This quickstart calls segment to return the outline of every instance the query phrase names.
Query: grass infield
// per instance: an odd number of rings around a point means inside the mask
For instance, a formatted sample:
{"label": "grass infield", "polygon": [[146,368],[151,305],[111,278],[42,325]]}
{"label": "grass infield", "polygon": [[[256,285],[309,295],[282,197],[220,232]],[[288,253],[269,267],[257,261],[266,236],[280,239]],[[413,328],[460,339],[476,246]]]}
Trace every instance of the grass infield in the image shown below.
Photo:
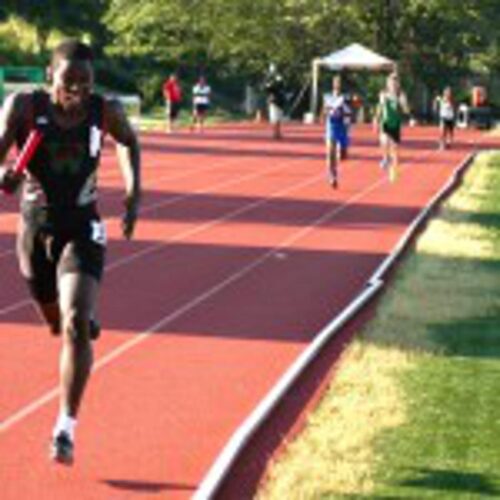
{"label": "grass infield", "polygon": [[[166,127],[166,122],[165,111],[163,107],[157,107],[147,113],[142,113],[140,120],[140,129],[147,131],[164,131]],[[207,113],[205,124],[207,128],[214,124],[224,123],[244,120],[249,118],[242,113],[232,113],[217,107]],[[192,123],[192,118],[191,111],[187,105],[180,113],[178,118],[175,122],[175,129],[178,131],[188,131]]]}
{"label": "grass infield", "polygon": [[291,443],[280,460],[272,465],[258,496],[259,500],[298,499],[399,499],[403,498],[478,499],[500,496],[500,153],[485,153],[480,156],[468,173],[461,188],[450,198],[417,241],[415,249],[405,259],[379,303],[376,316],[364,329],[345,354],[335,377],[303,433]]}

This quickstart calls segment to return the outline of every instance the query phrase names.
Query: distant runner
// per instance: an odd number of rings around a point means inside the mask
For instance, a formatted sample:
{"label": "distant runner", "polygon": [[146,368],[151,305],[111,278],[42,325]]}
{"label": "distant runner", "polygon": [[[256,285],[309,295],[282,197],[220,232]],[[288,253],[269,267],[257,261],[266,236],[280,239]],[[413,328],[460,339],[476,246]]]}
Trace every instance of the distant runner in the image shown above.
{"label": "distant runner", "polygon": [[349,133],[348,129],[352,114],[346,95],[342,93],[341,86],[341,77],[335,76],[332,80],[332,92],[324,95],[322,115],[325,117],[326,128],[325,132],[326,148],[326,157],[328,177],[331,187],[338,188],[338,169],[337,165],[339,160],[347,158],[349,143]]}
{"label": "distant runner", "polygon": [[437,97],[435,104],[437,107],[440,126],[440,136],[439,145],[440,149],[446,149],[451,147],[453,141],[454,135],[456,113],[454,100],[453,99],[452,92],[450,87],[446,87],[444,90],[442,95]]}
{"label": "distant runner", "polygon": [[395,72],[387,76],[386,89],[381,92],[375,118],[380,136],[382,151],[382,159],[380,164],[382,169],[388,172],[390,181],[394,182],[397,178],[399,174],[399,145],[401,141],[401,131],[403,123],[404,114],[409,114],[409,108],[406,95],[401,91],[399,77]]}

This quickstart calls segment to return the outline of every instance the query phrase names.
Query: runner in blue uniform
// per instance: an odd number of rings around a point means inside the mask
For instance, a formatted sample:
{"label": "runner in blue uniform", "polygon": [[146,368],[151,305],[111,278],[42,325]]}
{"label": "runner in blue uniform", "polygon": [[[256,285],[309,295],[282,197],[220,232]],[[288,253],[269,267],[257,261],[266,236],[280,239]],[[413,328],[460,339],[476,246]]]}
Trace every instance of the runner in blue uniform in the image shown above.
{"label": "runner in blue uniform", "polygon": [[326,147],[326,157],[328,177],[330,183],[333,188],[337,188],[338,184],[338,170],[337,166],[339,159],[346,159],[348,150],[349,142],[348,128],[351,117],[351,109],[348,103],[347,97],[342,93],[341,86],[341,77],[335,76],[332,81],[332,92],[325,94],[323,104],[323,115],[326,121],[326,129],[325,133]]}
{"label": "runner in blue uniform", "polygon": [[125,184],[125,211],[123,219],[123,233],[126,238],[132,237],[138,213],[140,194],[140,154],[137,138],[120,104],[93,93],[94,74],[91,47],[74,40],[66,40],[55,49],[49,69],[51,87],[48,93],[42,90],[11,95],[5,102],[0,120],[0,163],[4,161],[10,148],[15,144],[21,148],[32,129],[38,129],[42,134],[42,141],[24,174],[16,174],[10,167],[0,167],[0,187],[13,193],[22,185],[20,221],[17,242],[17,252],[21,272],[42,315],[53,333],[61,335],[62,343],[60,362],[60,409],[51,440],[51,455],[54,461],[66,464],[73,463],[74,435],[78,411],[91,370],[93,355],[90,339],[98,337],[99,327],[94,317],[100,280],[103,272],[107,235],[97,209],[97,172],[105,130],[115,140]]}

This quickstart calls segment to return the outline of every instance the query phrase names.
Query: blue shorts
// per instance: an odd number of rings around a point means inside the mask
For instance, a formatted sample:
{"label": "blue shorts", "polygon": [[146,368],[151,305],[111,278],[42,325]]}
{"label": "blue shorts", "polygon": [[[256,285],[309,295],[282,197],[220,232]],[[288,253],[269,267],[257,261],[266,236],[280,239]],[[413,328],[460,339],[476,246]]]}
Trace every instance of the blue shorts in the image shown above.
{"label": "blue shorts", "polygon": [[327,122],[325,139],[327,142],[334,143],[338,144],[342,149],[346,149],[349,145],[349,141],[348,130],[345,124],[333,123],[329,121]]}

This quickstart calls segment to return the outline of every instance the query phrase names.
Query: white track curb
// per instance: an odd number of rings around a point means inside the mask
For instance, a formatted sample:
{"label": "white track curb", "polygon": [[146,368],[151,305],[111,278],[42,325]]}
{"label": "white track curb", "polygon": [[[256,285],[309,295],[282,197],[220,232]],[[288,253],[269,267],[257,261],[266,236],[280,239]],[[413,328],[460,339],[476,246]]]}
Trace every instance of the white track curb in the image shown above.
{"label": "white track curb", "polygon": [[458,183],[462,174],[475,157],[475,153],[471,153],[454,171],[444,186],[429,202],[416,217],[402,236],[392,251],[384,260],[370,278],[362,292],[338,315],[317,334],[309,345],[298,357],[281,377],[271,390],[237,429],[231,437],[206,474],[193,496],[193,500],[209,500],[213,498],[236,459],[256,431],[270,414],[298,378],[318,354],[324,345],[351,319],[367,304],[384,285],[383,278],[401,255],[416,232],[435,207]]}

